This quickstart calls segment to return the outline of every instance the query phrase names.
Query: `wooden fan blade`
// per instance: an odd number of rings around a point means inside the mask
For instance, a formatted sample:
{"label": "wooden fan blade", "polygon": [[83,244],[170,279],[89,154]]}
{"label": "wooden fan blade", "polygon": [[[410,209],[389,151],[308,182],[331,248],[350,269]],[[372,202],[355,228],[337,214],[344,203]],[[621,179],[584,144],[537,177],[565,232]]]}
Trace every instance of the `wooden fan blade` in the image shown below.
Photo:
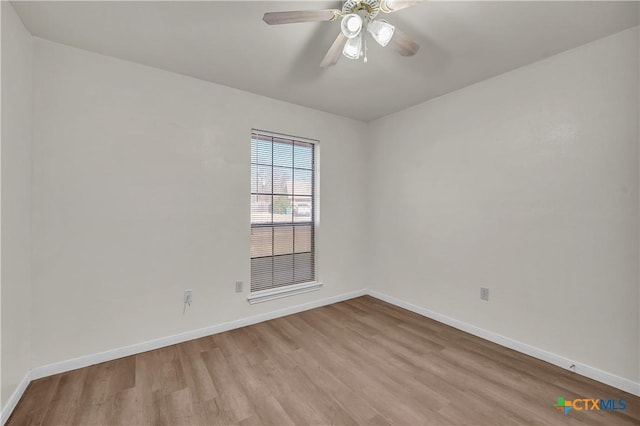
{"label": "wooden fan blade", "polygon": [[318,22],[335,20],[340,15],[340,11],[336,9],[330,9],[326,10],[317,10],[297,11],[271,12],[265,13],[263,19],[267,24],[272,25],[307,22]]}
{"label": "wooden fan blade", "polygon": [[412,39],[406,34],[402,32],[396,28],[392,37],[388,45],[395,50],[402,56],[413,56],[419,49],[419,45]]}
{"label": "wooden fan blade", "polygon": [[335,65],[339,59],[347,40],[347,38],[341,31],[338,36],[330,48],[319,66],[324,67],[329,67]]}
{"label": "wooden fan blade", "polygon": [[422,3],[422,0],[382,0],[380,4],[380,10],[386,13],[390,13],[409,7]]}

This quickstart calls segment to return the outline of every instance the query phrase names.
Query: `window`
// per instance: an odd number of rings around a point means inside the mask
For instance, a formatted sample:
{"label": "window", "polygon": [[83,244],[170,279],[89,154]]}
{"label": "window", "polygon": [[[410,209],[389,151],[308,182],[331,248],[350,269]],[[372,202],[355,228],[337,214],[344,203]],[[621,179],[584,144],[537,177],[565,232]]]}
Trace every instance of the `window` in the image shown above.
{"label": "window", "polygon": [[274,135],[263,132],[253,131],[251,141],[251,246],[250,250],[251,264],[251,292],[276,293],[274,289],[301,288],[298,284],[315,282],[315,212],[316,206],[314,194],[315,166],[315,147],[314,143],[285,136]]}

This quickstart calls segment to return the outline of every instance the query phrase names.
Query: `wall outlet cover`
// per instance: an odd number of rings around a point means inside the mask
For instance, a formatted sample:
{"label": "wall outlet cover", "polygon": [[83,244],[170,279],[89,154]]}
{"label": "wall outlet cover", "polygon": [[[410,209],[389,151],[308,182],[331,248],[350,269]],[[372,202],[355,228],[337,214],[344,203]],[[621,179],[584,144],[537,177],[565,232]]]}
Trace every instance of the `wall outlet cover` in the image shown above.
{"label": "wall outlet cover", "polygon": [[488,301],[489,299],[489,289],[487,288],[481,288],[480,297],[483,300]]}

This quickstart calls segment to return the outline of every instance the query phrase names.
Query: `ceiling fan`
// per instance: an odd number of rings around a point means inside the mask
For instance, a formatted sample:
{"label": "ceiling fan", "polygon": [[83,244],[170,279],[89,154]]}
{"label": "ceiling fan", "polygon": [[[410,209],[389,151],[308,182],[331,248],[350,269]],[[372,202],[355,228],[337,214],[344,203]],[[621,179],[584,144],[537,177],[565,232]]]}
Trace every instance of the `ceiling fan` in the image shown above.
{"label": "ceiling fan", "polygon": [[336,21],[341,17],[341,31],[322,61],[320,65],[326,67],[335,65],[342,54],[351,59],[358,59],[362,56],[367,62],[365,32],[369,32],[375,41],[383,47],[388,45],[403,56],[412,56],[418,51],[419,45],[408,36],[386,21],[375,19],[380,12],[390,13],[421,3],[423,0],[346,0],[341,10],[336,9],[272,12],[265,13],[263,19],[268,25],[276,25],[293,23],[310,22]]}

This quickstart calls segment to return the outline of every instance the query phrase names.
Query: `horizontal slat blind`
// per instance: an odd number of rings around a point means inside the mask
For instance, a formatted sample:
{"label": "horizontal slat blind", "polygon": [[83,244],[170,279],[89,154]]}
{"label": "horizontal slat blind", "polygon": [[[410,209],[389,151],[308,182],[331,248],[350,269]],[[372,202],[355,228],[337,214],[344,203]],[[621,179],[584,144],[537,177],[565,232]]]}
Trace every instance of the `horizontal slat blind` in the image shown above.
{"label": "horizontal slat blind", "polygon": [[315,145],[311,143],[282,136],[254,132],[252,133],[251,148],[251,292],[277,288],[315,280],[314,221],[315,204],[314,187]]}

